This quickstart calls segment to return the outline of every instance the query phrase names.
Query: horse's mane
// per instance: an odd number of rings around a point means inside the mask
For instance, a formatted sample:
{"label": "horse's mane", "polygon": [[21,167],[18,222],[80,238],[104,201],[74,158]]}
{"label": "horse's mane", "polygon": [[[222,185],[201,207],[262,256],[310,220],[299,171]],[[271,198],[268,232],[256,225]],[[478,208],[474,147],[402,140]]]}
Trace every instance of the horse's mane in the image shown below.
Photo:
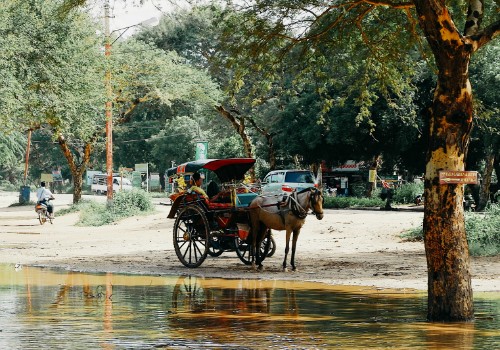
{"label": "horse's mane", "polygon": [[306,188],[298,192],[297,193],[297,194],[301,194],[306,192],[308,191],[312,191],[312,190],[317,188],[313,187],[315,188],[312,187],[308,187],[310,188]]}

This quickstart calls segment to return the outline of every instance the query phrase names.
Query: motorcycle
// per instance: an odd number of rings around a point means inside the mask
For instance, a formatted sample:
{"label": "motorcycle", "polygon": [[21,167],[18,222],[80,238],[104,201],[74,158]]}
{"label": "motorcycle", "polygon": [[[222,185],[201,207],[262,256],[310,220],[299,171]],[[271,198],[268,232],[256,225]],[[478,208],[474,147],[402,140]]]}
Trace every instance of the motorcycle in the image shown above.
{"label": "motorcycle", "polygon": [[53,217],[51,215],[48,211],[47,205],[44,203],[37,203],[35,207],[35,211],[38,215],[38,219],[41,225],[46,224],[44,223],[48,221],[52,224]]}

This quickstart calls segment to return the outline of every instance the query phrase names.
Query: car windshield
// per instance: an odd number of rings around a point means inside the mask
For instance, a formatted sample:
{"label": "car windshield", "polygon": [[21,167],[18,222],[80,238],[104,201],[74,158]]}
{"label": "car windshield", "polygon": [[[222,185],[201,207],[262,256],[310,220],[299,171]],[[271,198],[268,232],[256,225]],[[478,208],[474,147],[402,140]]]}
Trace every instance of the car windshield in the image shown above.
{"label": "car windshield", "polygon": [[294,183],[309,183],[313,184],[314,183],[314,179],[311,173],[307,172],[287,172],[285,178],[285,182]]}

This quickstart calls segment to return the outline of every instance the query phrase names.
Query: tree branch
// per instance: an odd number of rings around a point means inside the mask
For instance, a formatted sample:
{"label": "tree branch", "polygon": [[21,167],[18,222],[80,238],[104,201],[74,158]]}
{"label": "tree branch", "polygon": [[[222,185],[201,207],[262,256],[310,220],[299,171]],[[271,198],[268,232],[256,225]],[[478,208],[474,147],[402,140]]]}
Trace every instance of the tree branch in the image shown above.
{"label": "tree branch", "polygon": [[474,48],[474,51],[476,51],[485,45],[498,35],[500,34],[500,20],[493,23],[486,27],[482,30],[473,35],[466,37],[466,40],[470,41]]}

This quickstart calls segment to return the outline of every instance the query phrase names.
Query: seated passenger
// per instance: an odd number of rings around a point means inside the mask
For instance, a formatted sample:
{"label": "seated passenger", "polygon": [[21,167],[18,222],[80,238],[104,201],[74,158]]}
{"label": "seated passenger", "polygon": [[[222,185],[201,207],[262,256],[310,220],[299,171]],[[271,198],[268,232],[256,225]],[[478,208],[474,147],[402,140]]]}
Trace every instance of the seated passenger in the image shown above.
{"label": "seated passenger", "polygon": [[207,194],[209,198],[211,198],[215,196],[220,192],[219,187],[215,181],[211,180],[208,185],[207,188]]}
{"label": "seated passenger", "polygon": [[204,190],[201,188],[203,180],[200,173],[196,172],[192,175],[193,183],[193,184],[190,188],[190,192],[195,192],[201,195],[206,199],[208,199],[208,197]]}

